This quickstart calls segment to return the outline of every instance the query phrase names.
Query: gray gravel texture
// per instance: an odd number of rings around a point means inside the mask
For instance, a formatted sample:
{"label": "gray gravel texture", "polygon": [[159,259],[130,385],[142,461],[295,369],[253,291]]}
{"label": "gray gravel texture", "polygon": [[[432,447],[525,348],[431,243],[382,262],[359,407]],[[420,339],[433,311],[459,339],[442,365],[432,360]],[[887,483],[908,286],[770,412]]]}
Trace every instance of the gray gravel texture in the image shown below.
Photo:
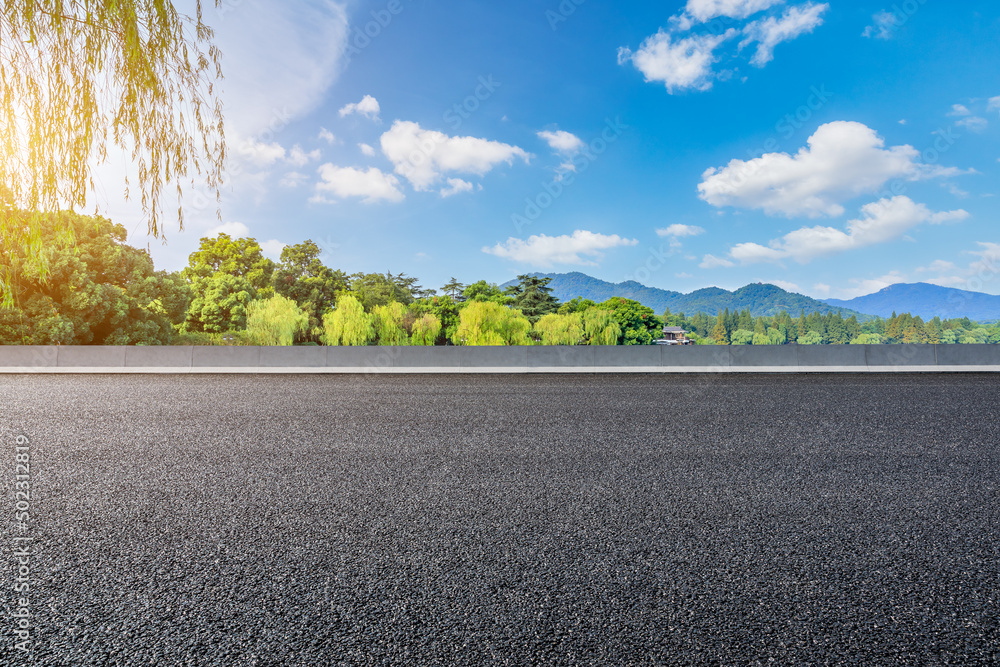
{"label": "gray gravel texture", "polygon": [[[35,648],[28,665],[709,664],[744,665],[975,665],[1000,663],[1000,400],[1000,377],[982,375],[630,376],[35,376],[0,376],[0,416],[8,516],[13,516],[13,445],[19,432],[31,437],[34,551],[31,579]],[[11,523],[3,518],[5,609],[12,608]],[[23,664],[22,655],[11,650],[6,616],[1,664]]]}

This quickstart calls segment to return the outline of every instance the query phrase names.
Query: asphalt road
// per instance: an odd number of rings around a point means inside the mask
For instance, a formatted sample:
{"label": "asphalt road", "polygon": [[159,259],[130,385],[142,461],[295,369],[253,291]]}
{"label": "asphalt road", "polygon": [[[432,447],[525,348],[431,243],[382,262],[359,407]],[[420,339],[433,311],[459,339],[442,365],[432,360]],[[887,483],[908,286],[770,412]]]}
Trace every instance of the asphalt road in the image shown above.
{"label": "asphalt road", "polygon": [[[34,537],[30,568],[31,658],[11,648],[13,620],[5,616],[0,663],[60,665],[591,664],[996,664],[1000,659],[1000,378],[993,376],[0,376],[0,433],[4,447],[4,609],[14,609],[12,537]],[[24,534],[13,528],[15,436],[29,437],[32,520]]]}

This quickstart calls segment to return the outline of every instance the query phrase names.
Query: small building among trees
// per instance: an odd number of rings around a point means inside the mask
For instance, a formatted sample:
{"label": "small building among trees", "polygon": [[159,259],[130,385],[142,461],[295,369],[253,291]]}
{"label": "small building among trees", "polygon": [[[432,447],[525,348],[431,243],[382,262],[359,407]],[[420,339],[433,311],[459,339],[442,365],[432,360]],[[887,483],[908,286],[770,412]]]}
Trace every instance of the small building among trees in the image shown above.
{"label": "small building among trees", "polygon": [[689,345],[694,343],[687,337],[688,331],[680,327],[674,326],[665,326],[663,329],[663,334],[661,339],[656,341],[657,344],[668,345]]}

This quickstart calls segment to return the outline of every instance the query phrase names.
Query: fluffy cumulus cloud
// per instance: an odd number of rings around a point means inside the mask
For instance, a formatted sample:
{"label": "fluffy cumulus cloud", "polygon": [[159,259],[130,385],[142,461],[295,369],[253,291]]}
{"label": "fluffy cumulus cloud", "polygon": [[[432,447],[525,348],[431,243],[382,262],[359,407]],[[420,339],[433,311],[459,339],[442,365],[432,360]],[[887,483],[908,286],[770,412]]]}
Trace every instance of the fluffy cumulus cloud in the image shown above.
{"label": "fluffy cumulus cloud", "polygon": [[779,44],[796,38],[804,34],[810,33],[823,23],[822,15],[830,8],[828,4],[807,3],[802,5],[791,7],[779,17],[771,17],[750,23],[744,29],[745,38],[740,44],[740,49],[752,43],[759,44],[750,62],[755,66],[762,67],[772,60],[774,48]]}
{"label": "fluffy cumulus cloud", "polygon": [[474,187],[472,183],[458,178],[448,178],[446,186],[442,188],[439,193],[443,199],[463,192],[468,192],[472,191]]}
{"label": "fluffy cumulus cloud", "polygon": [[617,247],[638,245],[638,241],[614,235],[606,235],[578,229],[570,235],[552,236],[542,235],[534,235],[525,240],[511,237],[504,243],[499,243],[492,247],[483,247],[482,252],[536,267],[545,268],[560,264],[594,266],[603,256],[603,251]]}
{"label": "fluffy cumulus cloud", "polygon": [[898,19],[893,13],[886,11],[881,11],[872,16],[873,24],[866,27],[862,34],[864,37],[887,40],[891,38],[893,32],[897,29]]}
{"label": "fluffy cumulus cloud", "polygon": [[[708,91],[716,78],[732,78],[734,70],[726,69],[716,72],[716,65],[725,58],[731,59],[749,45],[756,43],[757,47],[749,62],[761,68],[773,59],[774,48],[779,44],[812,32],[823,23],[823,15],[830,7],[825,3],[807,2],[789,7],[780,15],[775,9],[772,15],[745,23],[740,27],[733,26],[763,11],[783,4],[783,0],[689,0],[684,11],[668,20],[669,26],[644,40],[636,52],[625,46],[618,50],[618,64],[630,63],[643,74],[647,82],[663,83],[670,94],[687,90]],[[729,28],[725,31],[700,27],[704,22],[721,20]],[[744,36],[737,48],[728,51],[721,46],[738,35]]]}
{"label": "fluffy cumulus cloud", "polygon": [[936,224],[961,221],[969,217],[968,213],[961,209],[948,212],[935,212],[903,195],[872,202],[863,207],[861,217],[848,222],[845,230],[823,226],[805,227],[791,232],[765,246],[754,243],[743,243],[733,246],[729,254],[730,258],[744,264],[767,262],[777,262],[788,259],[804,264],[817,257],[887,242],[898,239],[911,229],[923,223]]}
{"label": "fluffy cumulus cloud", "polygon": [[207,231],[206,237],[215,237],[221,234],[226,234],[233,238],[244,238],[250,236],[250,229],[243,223],[234,221],[230,221],[214,227]]}
{"label": "fluffy cumulus cloud", "polygon": [[780,3],[784,0],[688,0],[684,13],[696,22],[706,22],[718,17],[726,17],[736,19],[743,19]]}
{"label": "fluffy cumulus cloud", "polygon": [[320,180],[315,187],[315,195],[311,201],[321,203],[330,203],[330,196],[339,199],[359,197],[365,203],[374,203],[380,201],[398,202],[404,200],[404,194],[398,189],[399,182],[397,178],[374,167],[363,170],[351,167],[340,167],[327,163],[319,167]]}
{"label": "fluffy cumulus cloud", "polygon": [[763,210],[769,214],[816,217],[844,214],[843,202],[858,195],[875,193],[892,178],[915,180],[937,176],[949,176],[961,173],[955,169],[924,165],[918,162],[919,152],[911,146],[905,145],[886,148],[884,140],[870,128],[858,122],[836,121],[821,126],[795,155],[773,152],[748,161],[734,159],[724,167],[707,169],[698,188],[700,198],[716,207],[730,206]]}
{"label": "fluffy cumulus cloud", "polygon": [[335,135],[324,127],[321,127],[318,136],[318,138],[332,145],[336,140]]}
{"label": "fluffy cumulus cloud", "polygon": [[286,244],[273,239],[266,241],[260,243],[263,254],[268,257],[275,260],[280,260],[281,252],[286,246]]}
{"label": "fluffy cumulus cloud", "polygon": [[632,63],[644,76],[646,81],[663,83],[671,94],[685,89],[706,90],[712,88],[713,66],[717,59],[714,52],[719,45],[738,34],[733,28],[720,35],[693,35],[679,39],[663,30],[645,40],[634,54],[628,47],[619,48],[618,64]]}
{"label": "fluffy cumulus cloud", "polygon": [[670,226],[656,230],[657,235],[661,237],[676,238],[690,237],[699,235],[705,232],[703,228],[697,226],[681,224],[672,224]]}
{"label": "fluffy cumulus cloud", "polygon": [[364,156],[371,157],[375,156],[376,152],[374,148],[368,144],[364,143],[359,143],[358,147]]}
{"label": "fluffy cumulus cloud", "polygon": [[584,147],[584,141],[570,132],[559,130],[554,131],[541,131],[537,133],[537,136],[547,142],[552,149],[557,152],[569,155],[575,154]]}
{"label": "fluffy cumulus cloud", "polygon": [[386,157],[393,163],[395,172],[408,180],[417,191],[426,191],[432,189],[448,173],[472,174],[482,176],[501,163],[511,164],[516,158],[528,162],[531,156],[521,148],[500,142],[472,137],[453,137],[437,131],[422,129],[418,123],[398,120],[381,136],[381,148]]}
{"label": "fluffy cumulus cloud", "polygon": [[379,121],[380,106],[377,100],[370,95],[365,95],[359,102],[347,104],[339,110],[340,117],[345,117],[349,115],[356,114],[362,115],[372,120]]}
{"label": "fluffy cumulus cloud", "polygon": [[714,256],[710,254],[706,254],[698,267],[705,269],[728,268],[735,266],[735,263],[727,259]]}
{"label": "fluffy cumulus cloud", "polygon": [[297,167],[301,167],[304,166],[310,162],[319,160],[321,156],[321,152],[318,150],[314,150],[307,153],[300,146],[296,144],[289,152],[287,159],[289,163]]}
{"label": "fluffy cumulus cloud", "polygon": [[993,97],[989,99],[988,104],[988,111],[1000,111],[1000,96],[996,96],[998,97]]}

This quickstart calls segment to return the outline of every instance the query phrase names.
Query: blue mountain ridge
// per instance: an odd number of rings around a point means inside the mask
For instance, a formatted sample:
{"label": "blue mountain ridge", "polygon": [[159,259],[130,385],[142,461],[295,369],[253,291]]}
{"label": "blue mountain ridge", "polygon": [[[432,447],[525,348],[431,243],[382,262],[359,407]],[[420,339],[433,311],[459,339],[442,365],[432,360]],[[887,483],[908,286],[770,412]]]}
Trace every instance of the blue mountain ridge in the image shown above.
{"label": "blue mountain ridge", "polygon": [[[553,279],[549,285],[554,296],[564,302],[579,297],[592,300],[599,303],[613,297],[623,297],[635,300],[651,308],[660,316],[668,307],[672,313],[684,313],[689,316],[701,312],[715,316],[720,310],[741,311],[748,308],[753,316],[772,316],[784,311],[797,317],[800,311],[826,313],[839,310],[844,317],[856,316],[863,321],[872,317],[846,307],[829,304],[803,295],[788,292],[772,284],[751,284],[732,292],[716,287],[703,288],[688,294],[646,286],[634,281],[615,283],[600,280],[579,272],[566,273],[536,273],[530,274]],[[516,279],[505,283],[502,288],[517,283]]]}
{"label": "blue mountain ridge", "polygon": [[909,313],[927,320],[937,316],[946,319],[967,317],[972,320],[980,322],[989,322],[1000,320],[1000,296],[923,283],[906,284],[902,283],[889,286],[875,293],[848,300],[827,299],[826,302],[834,306],[853,309],[888,318],[894,313]]}

